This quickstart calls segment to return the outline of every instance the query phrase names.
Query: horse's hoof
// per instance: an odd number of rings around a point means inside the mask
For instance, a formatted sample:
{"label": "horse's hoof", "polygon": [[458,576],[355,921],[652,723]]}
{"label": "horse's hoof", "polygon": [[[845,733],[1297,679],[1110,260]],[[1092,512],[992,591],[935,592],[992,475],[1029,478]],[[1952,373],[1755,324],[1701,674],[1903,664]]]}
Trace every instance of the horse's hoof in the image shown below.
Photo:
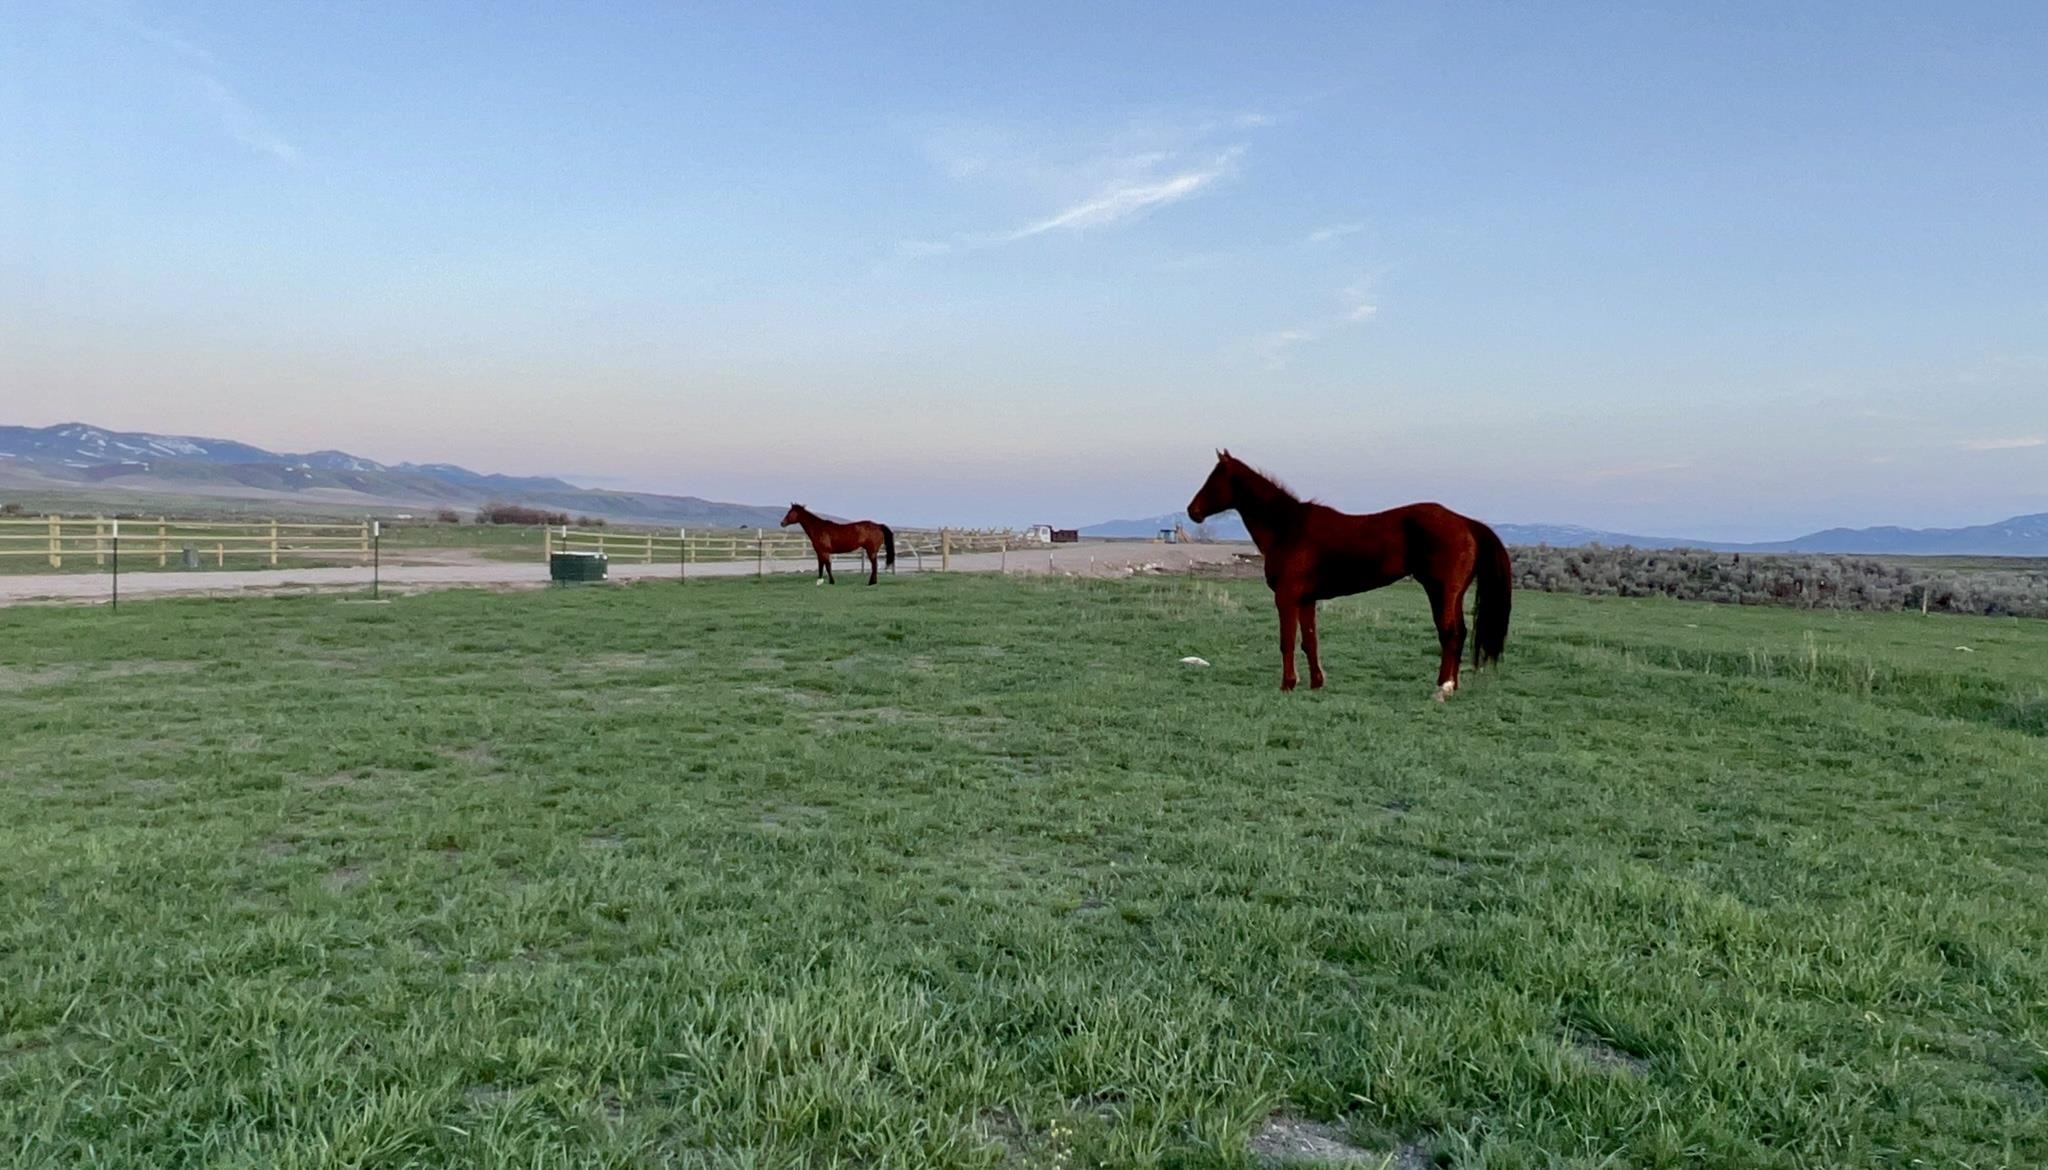
{"label": "horse's hoof", "polygon": [[1280,687],[1283,693],[1296,690],[1297,684],[1295,680],[1283,680]]}
{"label": "horse's hoof", "polygon": [[1310,689],[1315,690],[1325,689],[1326,680],[1322,678],[1312,678],[1310,685]]}
{"label": "horse's hoof", "polygon": [[1447,681],[1440,684],[1433,693],[1432,698],[1434,702],[1441,703],[1446,702],[1451,695],[1455,692],[1457,684],[1453,681]]}

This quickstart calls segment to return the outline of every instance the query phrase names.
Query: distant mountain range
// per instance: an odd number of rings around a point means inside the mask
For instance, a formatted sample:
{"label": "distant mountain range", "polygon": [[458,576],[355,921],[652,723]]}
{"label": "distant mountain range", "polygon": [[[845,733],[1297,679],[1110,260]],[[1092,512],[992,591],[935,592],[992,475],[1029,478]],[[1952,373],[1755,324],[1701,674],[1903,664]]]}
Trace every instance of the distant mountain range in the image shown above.
{"label": "distant mountain range", "polygon": [[782,508],[710,501],[695,497],[586,489],[557,478],[487,474],[444,463],[388,465],[337,450],[281,454],[232,440],[116,431],[75,423],[42,428],[0,426],[0,491],[102,490],[261,501],[283,509],[296,505],[330,511],[343,506],[368,510],[469,508],[499,501],[623,522],[710,527],[774,527],[781,517]]}
{"label": "distant mountain range", "polygon": [[[283,510],[473,509],[487,503],[510,503],[628,523],[713,527],[774,527],[783,508],[712,501],[695,497],[584,488],[558,478],[488,474],[445,463],[388,465],[338,450],[282,454],[232,440],[118,431],[72,423],[43,428],[0,426],[0,500],[7,492],[48,493],[93,491],[238,500]],[[1495,525],[1509,544],[1568,547],[1594,544],[1648,548],[1698,548],[1724,551],[1915,555],[2048,556],[2048,512],[1952,529],[1835,528],[1777,542],[1737,543],[1619,533],[1565,525]],[[1181,512],[1105,522],[1080,529],[1083,536],[1148,538],[1187,520]],[[1227,512],[1206,526],[1216,540],[1249,540],[1238,515]]]}
{"label": "distant mountain range", "polygon": [[[2048,556],[2048,512],[2011,518],[1995,523],[1948,529],[1911,529],[1889,526],[1860,529],[1832,528],[1783,541],[1744,543],[1626,534],[1566,525],[1496,524],[1493,528],[1511,545],[1636,547],[1648,549],[1685,548],[1761,553],[1820,553],[1885,555]],[[1187,522],[1184,513],[1170,513],[1148,518],[1111,521],[1080,529],[1083,536],[1112,537],[1146,537]],[[1250,539],[1235,512],[1211,519],[1208,526],[1213,537],[1224,540]]]}

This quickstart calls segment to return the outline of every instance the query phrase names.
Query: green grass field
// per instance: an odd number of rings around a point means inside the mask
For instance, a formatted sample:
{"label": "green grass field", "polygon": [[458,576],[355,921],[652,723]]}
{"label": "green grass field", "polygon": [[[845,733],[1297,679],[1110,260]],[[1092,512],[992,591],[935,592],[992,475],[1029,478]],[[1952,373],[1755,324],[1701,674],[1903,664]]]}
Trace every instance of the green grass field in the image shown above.
{"label": "green grass field", "polygon": [[642,1167],[1251,1166],[1246,1139],[1277,1114],[1330,1125],[1356,1147],[1449,1167],[2043,1167],[2048,1147],[2048,624],[1522,595],[1505,666],[1442,707],[1428,703],[1435,640],[1408,586],[1331,605],[1323,623],[1330,691],[1278,694],[1273,615],[1257,582],[1016,580],[927,574],[858,589],[771,578],[511,594],[436,593],[376,606],[307,597],[0,612],[0,1163],[13,1167]]}

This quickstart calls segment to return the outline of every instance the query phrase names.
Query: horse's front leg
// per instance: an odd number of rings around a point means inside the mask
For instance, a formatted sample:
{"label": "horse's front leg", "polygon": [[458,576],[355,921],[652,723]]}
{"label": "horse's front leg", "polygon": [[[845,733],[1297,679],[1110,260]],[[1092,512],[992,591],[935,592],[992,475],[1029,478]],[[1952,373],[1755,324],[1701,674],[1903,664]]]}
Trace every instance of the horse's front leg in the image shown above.
{"label": "horse's front leg", "polygon": [[1299,618],[1299,603],[1293,599],[1276,597],[1280,626],[1280,645],[1283,662],[1281,689],[1285,693],[1296,689],[1298,682],[1295,666],[1296,641]]}
{"label": "horse's front leg", "polygon": [[1325,676],[1320,662],[1317,629],[1317,604],[1313,599],[1299,603],[1299,620],[1302,642],[1309,669],[1311,690],[1325,687]]}

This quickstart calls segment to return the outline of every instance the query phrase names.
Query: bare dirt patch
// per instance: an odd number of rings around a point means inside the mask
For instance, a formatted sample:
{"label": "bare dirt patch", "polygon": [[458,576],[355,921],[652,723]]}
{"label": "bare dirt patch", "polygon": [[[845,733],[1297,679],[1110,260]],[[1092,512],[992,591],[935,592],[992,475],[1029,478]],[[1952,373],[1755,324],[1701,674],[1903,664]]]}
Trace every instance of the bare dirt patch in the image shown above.
{"label": "bare dirt patch", "polygon": [[1424,1150],[1412,1144],[1390,1151],[1369,1150],[1352,1144],[1343,1132],[1335,1127],[1282,1114],[1271,1117],[1248,1141],[1248,1152],[1259,1166],[1274,1170],[1305,1165],[1370,1167],[1379,1170],[1428,1170],[1432,1163]]}
{"label": "bare dirt patch", "polygon": [[151,660],[134,661],[106,663],[92,669],[91,676],[94,680],[140,676],[188,674],[199,670],[198,664],[190,662]]}
{"label": "bare dirt patch", "polygon": [[764,813],[760,819],[761,826],[772,831],[786,831],[813,826],[823,821],[829,814],[829,810],[820,806],[796,804],[777,805]]}
{"label": "bare dirt patch", "polygon": [[483,769],[490,769],[498,763],[495,753],[488,745],[474,744],[464,747],[438,746],[433,749],[436,754],[446,759],[468,764]]}
{"label": "bare dirt patch", "polygon": [[1580,1035],[1571,1041],[1570,1048],[1583,1060],[1598,1070],[1640,1077],[1648,1072],[1651,1064],[1647,1059],[1627,1052],[1596,1037]]}
{"label": "bare dirt patch", "polygon": [[464,1091],[464,1098],[472,1108],[483,1111],[487,1111],[509,1102],[516,1094],[517,1090],[509,1086],[498,1084],[471,1084]]}
{"label": "bare dirt patch", "polygon": [[59,666],[36,669],[0,666],[0,692],[16,692],[60,684],[69,681],[79,673],[76,667]]}
{"label": "bare dirt patch", "polygon": [[365,867],[358,865],[347,865],[330,870],[323,878],[323,884],[328,891],[334,893],[345,892],[362,884],[367,878]]}
{"label": "bare dirt patch", "polygon": [[815,707],[828,697],[815,692],[793,688],[762,685],[750,688],[752,692],[774,697],[797,707]]}

